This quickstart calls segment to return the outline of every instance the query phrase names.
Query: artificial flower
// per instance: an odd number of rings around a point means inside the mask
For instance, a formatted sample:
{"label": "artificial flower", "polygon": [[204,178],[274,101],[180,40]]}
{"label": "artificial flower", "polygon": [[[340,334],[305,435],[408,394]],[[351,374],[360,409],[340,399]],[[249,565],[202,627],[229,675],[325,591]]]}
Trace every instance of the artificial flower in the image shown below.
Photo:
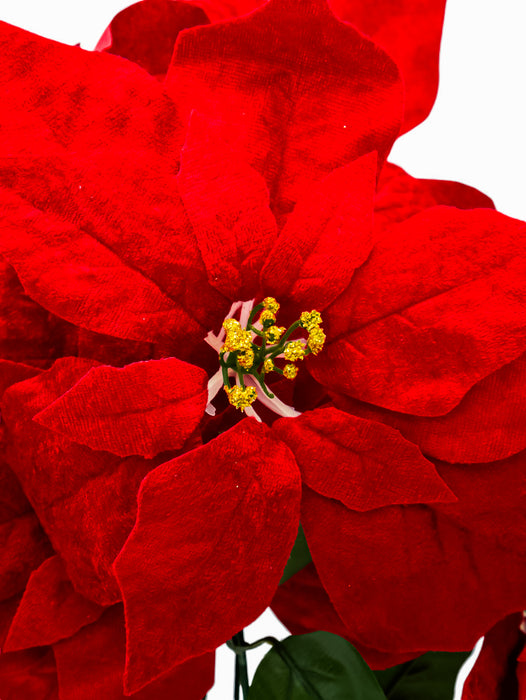
{"label": "artificial flower", "polygon": [[[345,632],[374,664],[387,665],[430,649],[466,649],[495,621],[524,605],[522,549],[524,434],[519,422],[508,426],[507,390],[519,397],[526,349],[523,256],[526,225],[494,212],[484,196],[458,185],[416,181],[383,163],[402,123],[401,86],[397,68],[385,53],[351,27],[337,21],[322,0],[305,5],[288,0],[272,0],[264,8],[238,20],[198,27],[180,34],[163,84],[123,58],[64,47],[3,25],[3,109],[0,250],[32,301],[14,307],[14,329],[40,313],[46,328],[60,327],[59,343],[46,342],[41,354],[20,338],[6,366],[2,408],[6,479],[21,485],[8,526],[22,513],[30,527],[29,540],[14,541],[5,565],[7,586],[2,621],[6,642],[0,666],[0,690],[15,693],[34,676],[51,698],[58,686],[61,700],[74,697],[77,673],[88,693],[103,649],[114,650],[98,682],[115,696],[160,697],[188,677],[185,697],[198,699],[210,684],[210,652],[259,615],[275,593],[301,521],[326,596]],[[245,375],[252,402],[243,417],[214,386],[221,358],[223,320],[238,320],[242,337],[253,302],[278,297],[282,308],[261,322],[288,325],[308,314],[288,359],[301,365],[296,387],[284,379],[267,385],[284,399],[266,401],[260,381]],[[495,437],[474,445],[462,432],[488,423],[487,406],[499,401]],[[49,636],[42,609],[49,599],[58,605],[57,626]],[[446,570],[447,589],[435,587],[438,565]],[[85,649],[95,649],[81,669],[72,662]],[[274,324],[270,342],[283,342],[281,327]],[[429,608],[440,611],[440,624],[429,625]],[[449,582],[462,571],[464,589]],[[12,574],[18,552],[24,564]],[[494,580],[495,561],[503,574]]]}

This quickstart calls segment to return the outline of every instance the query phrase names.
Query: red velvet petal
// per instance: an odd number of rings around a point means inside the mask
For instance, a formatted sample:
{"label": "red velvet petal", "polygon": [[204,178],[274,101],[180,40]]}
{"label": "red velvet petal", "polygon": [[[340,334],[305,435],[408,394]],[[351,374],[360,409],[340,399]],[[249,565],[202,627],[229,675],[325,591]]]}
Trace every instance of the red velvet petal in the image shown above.
{"label": "red velvet petal", "polygon": [[362,512],[388,505],[399,504],[438,502],[453,502],[457,499],[437,473],[434,465],[424,458],[417,446],[405,440],[398,432],[383,424],[351,416],[334,408],[321,408],[305,413],[297,418],[281,418],[273,424],[272,429],[279,438],[288,445],[294,454],[304,482],[318,493],[340,501],[349,509]]}
{"label": "red velvet petal", "polygon": [[419,0],[378,0],[372,5],[361,0],[330,0],[330,4],[337,16],[353,24],[370,37],[388,53],[396,62],[404,79],[405,95],[405,110],[403,130],[407,131],[425,119],[434,103],[438,87],[439,52],[445,6],[445,0],[428,0],[424,4]]}
{"label": "red velvet petal", "polygon": [[135,62],[153,75],[161,77],[167,72],[172,55],[175,41],[180,31],[198,25],[208,24],[209,20],[201,8],[186,3],[169,0],[144,0],[124,9],[115,16],[96,48],[121,56]]}
{"label": "red velvet petal", "polygon": [[[106,700],[125,700],[123,685],[123,674],[125,662],[125,636],[124,621],[121,606],[114,606],[107,611],[98,622],[86,627],[73,637],[55,645],[54,649],[60,686],[60,700],[92,700],[97,697]],[[208,653],[173,669],[166,675],[132,696],[134,700],[201,700],[214,682],[214,653]]]}
{"label": "red velvet petal", "polygon": [[68,331],[68,324],[55,317],[37,304],[26,295],[13,269],[0,257],[0,346],[0,354],[3,359],[33,364],[39,366],[45,366],[63,352]]}
{"label": "red velvet petal", "polygon": [[475,664],[464,684],[462,695],[462,700],[522,700],[523,696],[519,696],[516,673],[517,661],[517,656],[524,646],[525,640],[524,634],[519,630],[523,614],[517,613],[509,616],[495,625],[485,636],[482,648]]}
{"label": "red velvet petal", "polygon": [[357,514],[305,487],[301,521],[321,580],[342,620],[360,643],[369,647],[398,654],[424,650],[460,651],[472,648],[479,637],[502,617],[526,606],[526,564],[523,554],[526,544],[526,456],[524,452],[507,460],[483,465],[438,465],[440,474],[459,499],[457,504],[395,506]]}
{"label": "red velvet petal", "polygon": [[47,309],[67,320],[96,331],[123,338],[151,341],[168,341],[181,324],[188,324],[191,331],[191,322],[159,288],[142,274],[133,269],[91,235],[71,225],[52,214],[45,213],[19,197],[4,189],[0,189],[0,203],[2,207],[2,227],[0,231],[0,250],[15,269],[29,295]]}
{"label": "red velvet petal", "polygon": [[[427,116],[435,100],[438,84],[439,51],[445,4],[445,0],[433,0],[423,3],[418,0],[380,0],[371,5],[360,0],[330,0],[329,4],[336,16],[352,24],[384,48],[396,62],[401,71],[405,86],[405,102],[404,131],[411,129]],[[243,15],[264,4],[264,0],[192,0],[192,4],[202,7],[212,21],[227,19]]]}
{"label": "red velvet petal", "polygon": [[339,295],[349,284],[355,269],[365,261],[373,246],[372,231],[372,212],[373,198],[376,182],[376,154],[372,153],[362,157],[350,164],[334,171],[310,189],[307,197],[299,201],[266,262],[261,275],[262,287],[266,292],[282,300],[286,298],[302,309],[316,309],[321,311]]}
{"label": "red velvet petal", "polygon": [[[0,422],[0,602],[22,591],[33,569],[39,566],[52,552],[51,547],[18,481],[4,459],[5,443],[5,426]],[[37,369],[21,364],[0,360],[0,398],[9,386],[39,373]]]}
{"label": "red velvet petal", "polygon": [[214,22],[222,20],[235,18],[249,13],[264,4],[266,0],[188,0],[192,4],[203,8],[210,20]]}
{"label": "red velvet petal", "polygon": [[378,243],[365,264],[356,272],[348,289],[326,310],[328,346],[310,365],[314,377],[329,388],[388,409],[425,416],[443,415],[455,407],[474,384],[517,357],[526,349],[526,315],[525,296],[526,262],[523,254],[526,225],[487,209],[466,211],[445,207],[436,207],[414,216],[388,232]]}
{"label": "red velvet petal", "polygon": [[51,648],[46,647],[41,649],[36,649],[0,655],[0,692],[2,700],[59,700],[55,660]]}
{"label": "red velvet petal", "polygon": [[174,106],[155,79],[134,64],[114,56],[63,45],[0,22],[0,51],[2,58],[0,77],[2,132],[0,136],[0,151],[5,155],[14,155],[21,152],[27,155],[51,150],[76,152],[89,151],[112,144],[114,149],[147,148],[176,160],[182,140],[181,124]]}
{"label": "red velvet petal", "polygon": [[126,686],[130,692],[136,691],[172,666],[218,646],[258,616],[268,604],[278,583],[297,532],[300,488],[299,474],[293,456],[283,443],[275,440],[264,425],[248,418],[200,448],[160,466],[145,479],[139,493],[139,510],[136,526],[115,562],[115,570],[125,604],[128,652]]}
{"label": "red velvet petal", "polygon": [[207,374],[201,369],[172,357],[164,360],[134,363],[123,368],[104,366],[93,368],[63,395],[33,418],[36,422],[95,450],[106,450],[123,457],[134,455],[153,457],[161,452],[181,448],[200,422],[207,403]]}
{"label": "red velvet petal", "polygon": [[338,408],[371,420],[381,421],[397,429],[409,440],[417,444],[424,453],[449,462],[476,463],[503,459],[526,449],[526,403],[524,399],[526,391],[526,354],[522,356],[482,380],[469,390],[458,406],[445,415],[432,418],[405,415],[372,406],[340,394],[333,394],[333,400]]}
{"label": "red velvet petal", "polygon": [[9,462],[21,483],[56,551],[64,560],[68,575],[78,592],[100,604],[106,605],[118,600],[120,596],[110,567],[135,522],[137,491],[142,478],[163,459],[147,460],[140,457],[120,458],[107,452],[93,451],[37,424],[32,418],[75,384],[94,365],[91,361],[72,358],[67,358],[56,362],[53,368],[32,379],[14,385],[4,395],[2,415],[8,430],[9,445],[8,454]]}
{"label": "red velvet petal", "polygon": [[67,575],[62,560],[57,555],[45,561],[31,576],[7,636],[4,648],[7,652],[23,650],[33,647],[49,645],[74,634],[82,627],[95,621],[103,613],[103,608],[75,592]]}
{"label": "red velvet petal", "polygon": [[270,192],[273,211],[280,217],[290,212],[295,202],[317,181],[332,170],[376,149],[382,162],[399,132],[401,107],[401,85],[396,67],[385,54],[351,27],[337,21],[324,0],[312,0],[306,3],[295,0],[272,0],[257,12],[238,20],[190,30],[179,36],[165,84],[169,92],[187,116],[193,108],[205,115],[225,122],[224,137],[246,150],[248,160],[266,179]]}
{"label": "red velvet petal", "polygon": [[[200,342],[213,325],[222,321],[229,306],[229,302],[208,284],[206,271],[197,242],[180,197],[173,160],[159,157],[152,149],[134,149],[130,143],[126,151],[118,151],[110,145],[87,155],[59,156],[10,157],[0,163],[0,181],[33,207],[51,216],[58,225],[85,232],[118,257],[121,264],[130,272],[132,279],[141,275],[149,288],[153,285],[169,298],[169,308],[177,307],[179,326],[171,328],[172,334],[164,336],[178,355],[191,352],[196,342]],[[108,264],[114,258],[104,250]],[[127,290],[130,300],[135,291]],[[152,338],[146,331],[144,339]],[[95,271],[92,279],[98,280]]]}
{"label": "red velvet petal", "polygon": [[394,225],[424,210],[437,205],[448,205],[463,209],[484,208],[495,208],[491,199],[476,189],[458,182],[413,178],[401,168],[391,163],[386,163],[382,169],[378,184],[375,202],[375,215],[374,219],[377,232],[381,232]]}
{"label": "red velvet petal", "polygon": [[283,584],[279,586],[273,599],[271,606],[273,611],[283,624],[295,635],[308,633],[320,630],[327,631],[345,638],[355,645],[370,667],[377,669],[384,668],[403,663],[421,654],[413,652],[398,655],[367,648],[354,638],[352,631],[346,628],[331,602],[319,579],[314,565],[310,564]]}
{"label": "red velvet petal", "polygon": [[[52,554],[52,549],[34,513],[29,509],[14,516],[10,520],[4,519],[0,524],[0,601],[8,599],[22,590],[31,573],[44,559]],[[4,465],[0,462],[0,485],[4,486]],[[5,497],[2,493],[2,502]],[[0,508],[3,511],[3,502]]]}
{"label": "red velvet petal", "polygon": [[269,208],[269,195],[263,177],[241,160],[238,154],[222,144],[217,135],[221,130],[217,123],[210,123],[195,113],[191,117],[187,138],[181,156],[181,165],[178,180],[183,200],[194,229],[207,270],[210,284],[231,300],[248,299],[256,294],[258,287],[257,277],[276,238],[277,232],[276,222]]}
{"label": "red velvet petal", "polygon": [[0,603],[0,653],[2,653],[5,640],[13,619],[15,615],[22,596],[20,595],[16,595]]}
{"label": "red velvet petal", "polygon": [[40,374],[41,370],[32,366],[4,359],[0,359],[0,398],[2,397],[4,392],[12,385],[19,382]]}

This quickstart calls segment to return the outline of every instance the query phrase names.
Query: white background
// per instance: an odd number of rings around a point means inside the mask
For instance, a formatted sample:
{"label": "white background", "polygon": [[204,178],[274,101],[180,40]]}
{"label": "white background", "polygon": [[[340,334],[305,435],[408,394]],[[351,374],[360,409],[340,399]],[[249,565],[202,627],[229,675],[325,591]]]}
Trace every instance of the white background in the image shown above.
{"label": "white background", "polygon": [[[526,220],[526,43],[526,2],[522,0],[448,0],[444,29],[440,67],[441,75],[438,97],[430,117],[420,126],[399,140],[392,151],[391,160],[418,177],[453,179],[477,187],[493,198],[499,210],[510,216]],[[71,44],[80,43],[83,48],[92,49],[113,16],[132,2],[122,0],[0,0],[0,19],[48,37]],[[217,655],[216,685],[209,695],[209,700],[232,700],[233,654],[223,647]],[[250,642],[267,634],[282,638],[287,634],[285,629],[269,611],[247,629],[246,636]],[[249,663],[254,669],[265,651],[258,649],[249,653]]]}

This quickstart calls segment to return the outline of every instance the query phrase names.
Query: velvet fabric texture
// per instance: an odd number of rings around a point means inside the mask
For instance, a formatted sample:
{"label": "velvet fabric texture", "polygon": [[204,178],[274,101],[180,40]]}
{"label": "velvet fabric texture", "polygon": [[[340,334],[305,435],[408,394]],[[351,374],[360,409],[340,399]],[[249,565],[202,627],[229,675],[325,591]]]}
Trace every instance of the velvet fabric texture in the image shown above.
{"label": "velvet fabric texture", "polygon": [[[128,58],[66,47],[1,23],[0,235],[2,316],[0,323],[1,452],[0,457],[0,694],[3,700],[87,700],[95,691],[105,698],[201,700],[213,681],[213,651],[272,603],[291,629],[319,629],[323,610],[331,630],[351,639],[372,666],[386,667],[431,650],[465,650],[501,619],[525,606],[526,484],[525,479],[526,225],[496,212],[489,198],[461,184],[415,179],[385,161],[397,134],[428,111],[435,90],[416,81],[408,93],[418,106],[404,114],[401,70],[380,46],[334,15],[325,1],[273,0],[249,14],[216,23],[227,4],[207,2],[198,12],[176,3],[146,2],[111,26],[114,50],[138,17],[171,12],[166,36],[177,40],[164,78],[168,38],[148,65],[149,37]],[[303,361],[297,385],[270,384],[303,415],[276,419],[267,410],[263,425],[218,400],[216,416],[206,413],[208,380],[218,369],[218,355],[203,339],[219,329],[233,302],[277,296],[285,323],[314,308],[322,312],[328,341],[322,352]],[[390,41],[416,10],[408,3],[385,2],[367,18],[348,1],[340,8],[369,23],[365,30]],[[426,31],[398,55],[407,84],[422,41],[436,62],[443,4],[436,2]],[[301,521],[315,566],[277,588]]]}

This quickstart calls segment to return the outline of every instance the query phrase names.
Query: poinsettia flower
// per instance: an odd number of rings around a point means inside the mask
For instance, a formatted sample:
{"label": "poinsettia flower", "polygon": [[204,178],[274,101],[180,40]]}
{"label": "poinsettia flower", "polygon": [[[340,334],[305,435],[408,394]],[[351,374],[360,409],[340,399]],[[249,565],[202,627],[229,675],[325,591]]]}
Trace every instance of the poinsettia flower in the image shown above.
{"label": "poinsettia flower", "polygon": [[[65,633],[74,650],[94,639],[123,639],[122,598],[127,632],[125,692],[149,692],[167,673],[203,656],[255,618],[272,600],[301,518],[318,572],[337,614],[367,647],[388,654],[410,654],[445,644],[460,648],[525,599],[513,582],[489,580],[486,551],[473,532],[488,511],[495,529],[494,557],[504,571],[521,569],[516,550],[501,545],[517,527],[523,508],[508,512],[507,491],[521,480],[520,440],[504,437],[511,458],[501,471],[478,464],[473,495],[468,470],[431,462],[417,445],[383,421],[383,410],[433,421],[457,408],[473,416],[494,395],[490,378],[519,359],[525,349],[522,257],[525,225],[489,210],[425,209],[394,226],[372,227],[376,175],[400,126],[400,86],[396,68],[385,54],[351,28],[337,22],[321,1],[308,5],[276,0],[241,20],[194,29],[180,36],[165,86],[128,62],[109,55],[87,54],[4,26],[7,156],[1,163],[2,226],[0,248],[34,302],[79,328],[78,356],[63,357],[45,371],[10,385],[2,400],[8,462],[39,519],[75,593],[107,610],[95,622],[77,629],[64,601]],[[328,320],[326,349],[303,362],[322,388],[317,409],[292,397],[295,411],[272,399],[269,405],[283,415],[269,427],[221,405],[210,386],[220,361],[213,341],[231,310],[247,315],[252,300],[278,294],[287,324],[314,307]],[[437,523],[448,532],[457,569],[480,567],[496,594],[472,630],[457,623],[458,605],[478,611],[485,592],[456,590],[446,599],[436,596],[444,621],[438,630],[413,613],[435,576],[434,563],[443,538]],[[62,639],[30,639],[41,651],[12,650],[3,657],[5,679],[31,660],[48,668],[52,643],[59,676],[70,672],[59,660]],[[400,597],[391,573],[407,538],[420,534],[405,574],[412,597]],[[379,586],[366,587],[378,570],[387,587],[394,624],[380,624]],[[327,403],[326,389],[333,397],[379,407],[380,416],[372,419]],[[365,542],[363,570],[354,563],[353,530],[378,538],[377,556]],[[7,644],[23,637],[23,607],[8,626]],[[122,652],[110,669],[122,690]],[[487,379],[487,385],[466,409],[462,402]],[[284,13],[298,25],[297,34],[281,22]],[[386,531],[395,554],[386,551]]]}
{"label": "poinsettia flower", "polygon": [[[330,6],[338,18],[352,24],[386,50],[399,66],[405,85],[405,109],[403,130],[408,131],[426,118],[434,102],[438,86],[438,59],[445,5],[445,0],[434,0],[424,5],[416,0],[406,0],[399,2],[384,0],[375,3],[374,10],[367,4],[356,0],[331,0]],[[190,27],[242,16],[262,6],[265,0],[192,0],[188,2],[173,0],[142,0],[123,10],[114,18],[97,45],[97,50],[105,50],[136,62],[151,73],[161,77],[167,73],[176,39],[180,31]]]}

